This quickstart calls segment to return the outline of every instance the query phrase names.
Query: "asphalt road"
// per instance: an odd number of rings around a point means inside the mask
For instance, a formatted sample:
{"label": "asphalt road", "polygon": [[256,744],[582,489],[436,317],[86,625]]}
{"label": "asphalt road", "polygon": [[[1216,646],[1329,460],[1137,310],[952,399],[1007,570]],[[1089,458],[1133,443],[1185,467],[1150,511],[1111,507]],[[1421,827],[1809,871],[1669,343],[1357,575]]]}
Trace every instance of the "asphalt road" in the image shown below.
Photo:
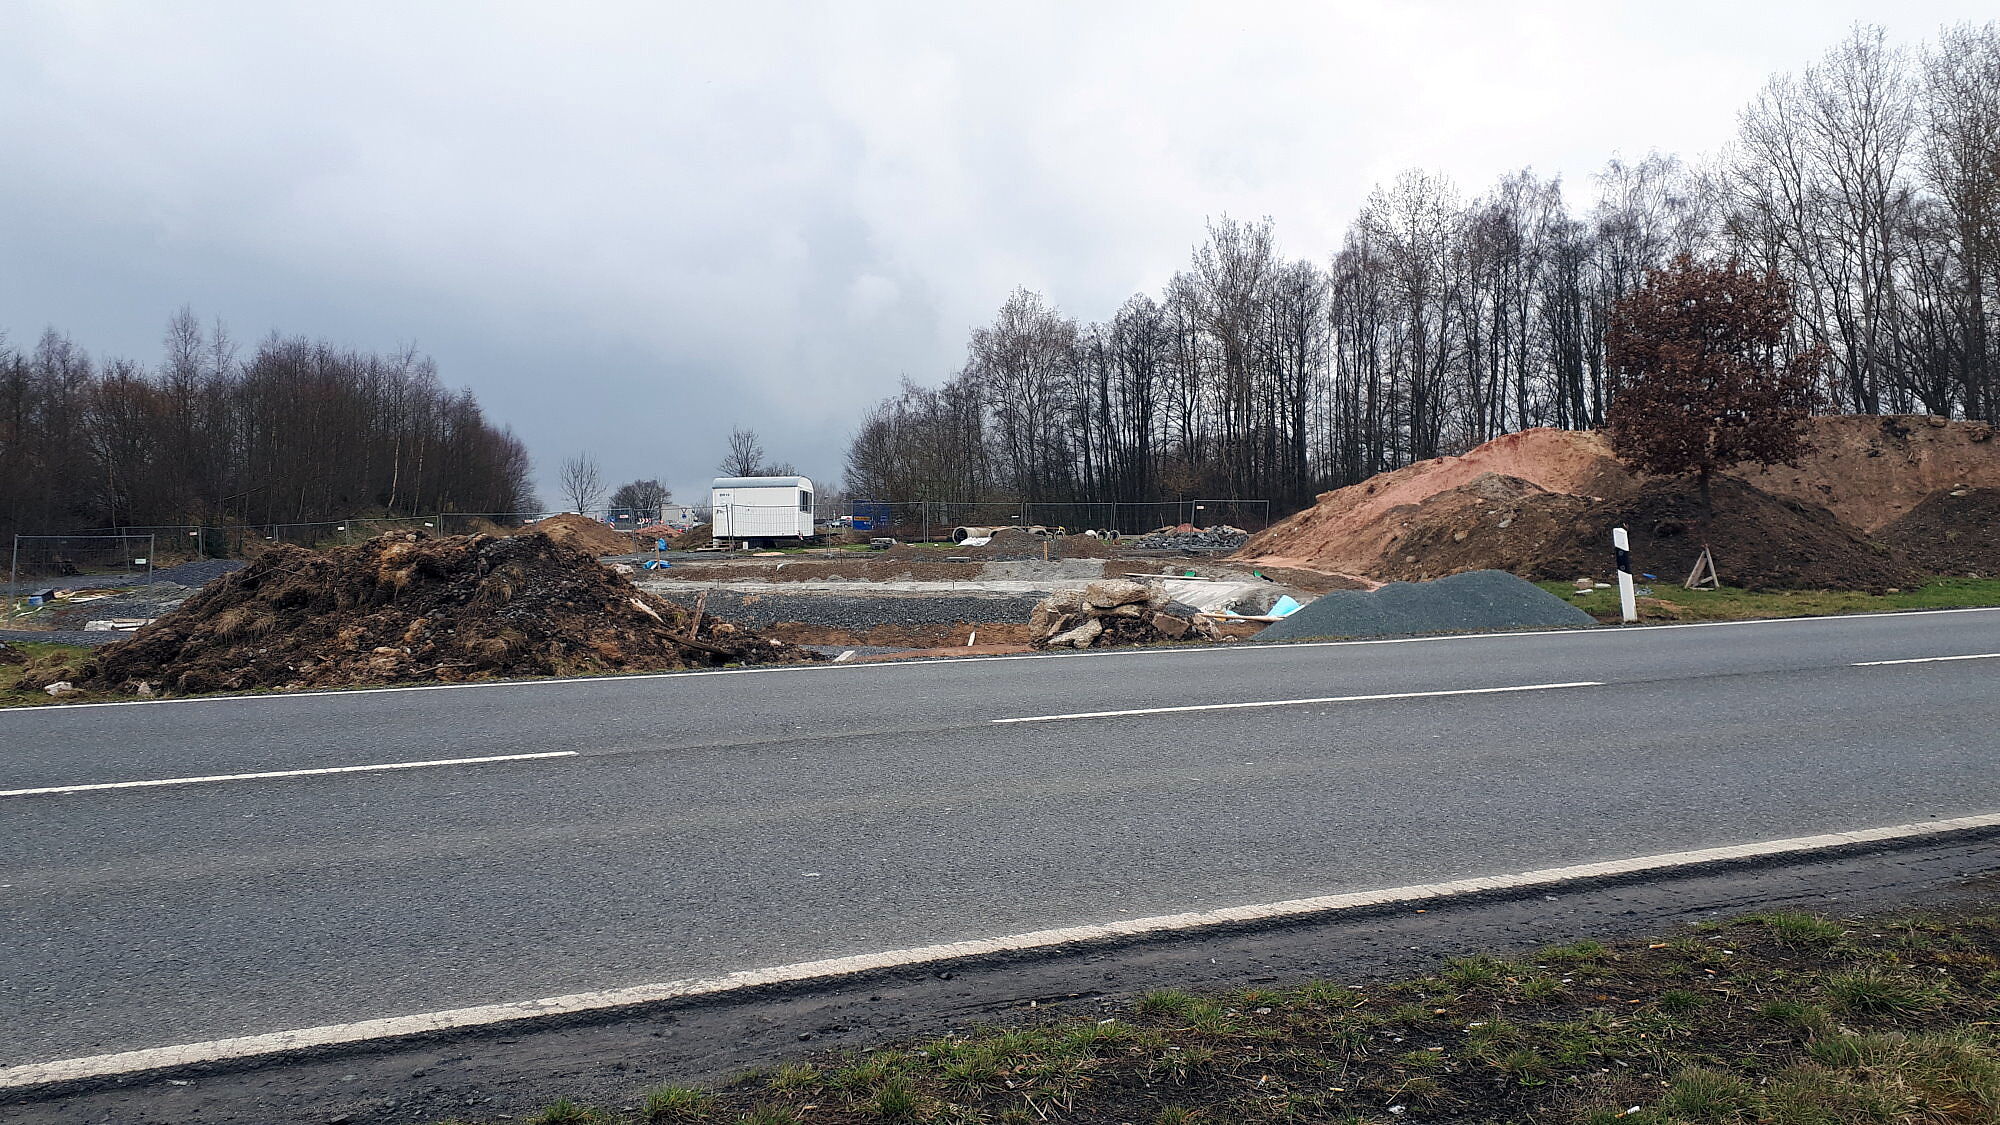
{"label": "asphalt road", "polygon": [[[2000,804],[2000,611],[1324,645],[1220,647],[0,711],[0,1041],[1,1065],[541,996],[1041,928],[1986,812]],[[556,752],[566,757],[70,792],[77,785]],[[1239,707],[1329,696],[1349,701]]]}

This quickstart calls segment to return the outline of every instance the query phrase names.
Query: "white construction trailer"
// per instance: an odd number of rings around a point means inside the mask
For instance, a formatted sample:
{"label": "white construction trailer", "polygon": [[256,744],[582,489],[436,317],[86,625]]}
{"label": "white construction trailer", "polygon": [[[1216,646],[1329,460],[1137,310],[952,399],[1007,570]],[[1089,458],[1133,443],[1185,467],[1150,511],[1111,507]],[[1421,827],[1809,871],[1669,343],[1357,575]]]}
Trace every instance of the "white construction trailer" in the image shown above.
{"label": "white construction trailer", "polygon": [[800,541],[815,536],[813,483],[803,476],[773,476],[769,477],[718,477],[711,483],[712,538],[719,544],[730,542],[755,545],[761,542]]}

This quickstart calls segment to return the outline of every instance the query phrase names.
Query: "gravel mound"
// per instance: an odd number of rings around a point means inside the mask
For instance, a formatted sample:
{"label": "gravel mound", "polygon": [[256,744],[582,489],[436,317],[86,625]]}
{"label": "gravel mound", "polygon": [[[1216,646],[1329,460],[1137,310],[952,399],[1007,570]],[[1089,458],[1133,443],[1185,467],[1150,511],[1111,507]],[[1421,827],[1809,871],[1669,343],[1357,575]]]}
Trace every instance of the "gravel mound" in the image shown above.
{"label": "gravel mound", "polygon": [[1162,529],[1138,538],[1133,544],[1140,549],[1164,550],[1233,551],[1243,546],[1250,537],[1249,533],[1241,529],[1225,525],[1196,530],[1184,525],[1180,528]]}
{"label": "gravel mound", "polygon": [[1467,572],[1431,582],[1388,584],[1374,591],[1334,591],[1321,596],[1258,634],[1257,641],[1273,641],[1595,625],[1594,619],[1580,609],[1511,574],[1488,570]]}
{"label": "gravel mound", "polygon": [[77,686],[120,691],[138,681],[168,692],[289,688],[621,671],[652,671],[730,663],[792,662],[819,658],[708,615],[695,628],[688,611],[640,590],[589,555],[542,535],[437,537],[398,531],[356,546],[317,551],[282,545],[210,585],[127,640],[105,647],[80,669]]}

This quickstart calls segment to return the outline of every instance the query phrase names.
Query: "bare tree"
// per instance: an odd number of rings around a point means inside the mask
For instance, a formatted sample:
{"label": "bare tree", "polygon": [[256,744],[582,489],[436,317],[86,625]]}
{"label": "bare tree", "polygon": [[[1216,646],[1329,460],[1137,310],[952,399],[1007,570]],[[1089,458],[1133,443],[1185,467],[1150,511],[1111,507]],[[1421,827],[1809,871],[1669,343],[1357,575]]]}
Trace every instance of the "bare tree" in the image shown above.
{"label": "bare tree", "polygon": [[565,496],[578,513],[588,513],[596,508],[603,491],[601,472],[595,459],[586,451],[563,462],[559,477],[559,484]]}
{"label": "bare tree", "polygon": [[635,519],[646,519],[659,520],[662,508],[671,501],[671,491],[655,479],[643,479],[629,482],[620,486],[612,493],[609,503],[611,509],[629,511]]}
{"label": "bare tree", "polygon": [[764,475],[764,464],[765,452],[755,431],[740,427],[734,427],[729,435],[727,451],[718,468],[720,475],[734,477],[748,477]]}
{"label": "bare tree", "polygon": [[1714,472],[1746,461],[1766,465],[1792,462],[1807,448],[1804,426],[1812,404],[1812,389],[1824,352],[1817,346],[1787,357],[1783,346],[1793,315],[1790,286],[1776,275],[1751,271],[1734,264],[1705,266],[1684,253],[1665,269],[1650,271],[1643,285],[1614,304],[1607,344],[1607,363],[1626,378],[1608,411],[1607,428],[1614,452],[1634,469],[1659,474],[1694,474],[1705,510],[1712,510],[1711,481]]}

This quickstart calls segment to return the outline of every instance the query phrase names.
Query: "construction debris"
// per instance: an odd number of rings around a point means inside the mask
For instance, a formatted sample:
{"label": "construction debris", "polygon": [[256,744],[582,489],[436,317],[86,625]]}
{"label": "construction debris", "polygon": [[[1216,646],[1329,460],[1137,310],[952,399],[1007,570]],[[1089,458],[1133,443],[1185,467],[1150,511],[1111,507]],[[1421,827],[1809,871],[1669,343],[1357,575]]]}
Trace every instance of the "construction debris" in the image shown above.
{"label": "construction debris", "polygon": [[1462,573],[1436,581],[1420,583],[1391,583],[1373,591],[1335,591],[1324,594],[1258,633],[1259,641],[1426,634],[1475,630],[1501,630],[1595,625],[1595,619],[1580,609],[1514,575],[1488,570]]}
{"label": "construction debris", "polygon": [[1080,648],[1186,640],[1214,640],[1219,634],[1215,625],[1194,608],[1175,601],[1153,586],[1129,580],[1108,580],[1091,584],[1082,591],[1057,594],[1038,603],[1030,619],[1031,645],[1037,648]]}
{"label": "construction debris", "polygon": [[1164,527],[1137,539],[1135,545],[1140,549],[1157,550],[1233,551],[1243,546],[1250,536],[1247,531],[1227,525],[1220,525],[1198,529],[1189,524],[1182,524],[1176,527]]}
{"label": "construction debris", "polygon": [[399,531],[356,546],[319,551],[275,546],[251,565],[215,582],[129,639],[100,649],[79,671],[79,686],[121,691],[142,680],[167,693],[675,669],[731,663],[804,662],[821,657],[712,617],[696,624],[685,609],[638,589],[589,555],[544,535],[435,537]]}

